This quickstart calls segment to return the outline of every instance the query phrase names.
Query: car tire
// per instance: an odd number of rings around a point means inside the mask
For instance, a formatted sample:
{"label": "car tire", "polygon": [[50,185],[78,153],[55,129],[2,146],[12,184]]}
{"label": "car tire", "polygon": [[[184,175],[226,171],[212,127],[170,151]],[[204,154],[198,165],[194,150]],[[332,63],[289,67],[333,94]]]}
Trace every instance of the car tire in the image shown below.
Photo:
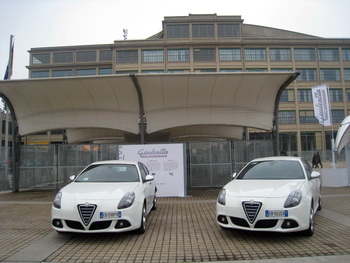
{"label": "car tire", "polygon": [[322,209],[322,205],[321,196],[319,196],[318,202],[318,206],[317,211],[323,210]]}
{"label": "car tire", "polygon": [[309,226],[307,230],[303,231],[303,234],[306,236],[312,236],[314,233],[314,212],[313,205],[311,205],[309,215]]}
{"label": "car tire", "polygon": [[155,193],[152,206],[152,210],[156,210],[157,208],[157,198]]}
{"label": "car tire", "polygon": [[144,203],[142,210],[141,217],[141,222],[140,229],[139,227],[136,231],[136,233],[140,234],[144,234],[146,231],[146,207]]}

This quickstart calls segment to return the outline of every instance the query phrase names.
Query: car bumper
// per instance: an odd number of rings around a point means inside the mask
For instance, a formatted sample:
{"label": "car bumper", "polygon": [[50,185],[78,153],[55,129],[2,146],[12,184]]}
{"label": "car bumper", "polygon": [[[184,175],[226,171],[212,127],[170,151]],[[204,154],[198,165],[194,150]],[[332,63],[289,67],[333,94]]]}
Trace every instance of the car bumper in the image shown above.
{"label": "car bumper", "polygon": [[[221,227],[254,231],[264,231],[287,232],[294,232],[306,230],[309,226],[310,203],[306,202],[302,202],[298,206],[291,208],[283,208],[284,200],[263,200],[255,200],[255,202],[259,202],[261,205],[260,209],[253,219],[248,217],[242,204],[245,200],[230,202],[224,206],[217,203],[216,208],[216,218],[217,222]],[[284,215],[277,215],[271,216],[268,211],[279,211]]]}
{"label": "car bumper", "polygon": [[138,229],[141,225],[142,203],[134,203],[131,207],[124,209],[117,210],[115,206],[97,206],[88,223],[82,219],[77,205],[73,205],[64,209],[59,209],[52,207],[51,215],[52,219],[51,222],[54,229],[59,232],[93,233],[118,232],[124,232]]}

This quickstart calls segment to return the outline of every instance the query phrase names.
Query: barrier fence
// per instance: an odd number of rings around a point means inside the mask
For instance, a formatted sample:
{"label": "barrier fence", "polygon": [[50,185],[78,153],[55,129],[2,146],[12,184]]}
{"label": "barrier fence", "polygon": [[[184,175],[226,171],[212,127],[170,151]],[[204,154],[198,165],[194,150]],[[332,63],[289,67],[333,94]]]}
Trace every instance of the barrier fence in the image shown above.
{"label": "barrier fence", "polygon": [[[11,147],[2,147],[0,151],[1,156],[0,171],[0,191],[4,191],[13,190],[13,185],[18,182],[19,189],[59,189],[68,183],[70,175],[76,175],[87,165],[95,161],[118,159],[119,145],[109,144],[90,144],[86,145],[44,145],[20,146],[20,158],[18,162],[18,178],[14,178],[14,163],[12,162]],[[232,174],[239,171],[247,162],[255,158],[269,156],[273,156],[273,146],[272,141],[262,140],[264,141],[236,141],[202,142],[194,142],[186,143],[186,174],[188,187],[219,187],[225,185],[230,179]],[[323,161],[331,161],[332,156],[331,151],[320,152]],[[303,152],[302,156],[311,163],[313,152]],[[344,160],[344,156],[340,155],[340,160]],[[291,152],[287,155],[292,155],[295,153]]]}

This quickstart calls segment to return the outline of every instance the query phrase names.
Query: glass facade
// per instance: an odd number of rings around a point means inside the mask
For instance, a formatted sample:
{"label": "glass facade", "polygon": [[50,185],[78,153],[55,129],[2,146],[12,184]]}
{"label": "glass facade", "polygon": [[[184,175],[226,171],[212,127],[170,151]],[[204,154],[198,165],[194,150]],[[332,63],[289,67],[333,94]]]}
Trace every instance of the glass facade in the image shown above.
{"label": "glass facade", "polygon": [[240,25],[238,24],[218,24],[218,37],[240,37]]}
{"label": "glass facade", "polygon": [[214,24],[193,24],[192,27],[192,37],[195,38],[212,38],[215,36],[214,33]]}
{"label": "glass facade", "polygon": [[142,63],[157,63],[164,62],[164,51],[162,50],[142,50]]}
{"label": "glass facade", "polygon": [[212,61],[212,62],[216,61],[216,55],[215,50],[214,48],[208,49],[200,49],[198,48],[193,50],[193,58],[195,62]]}
{"label": "glass facade", "polygon": [[70,69],[66,69],[68,70],[53,70],[52,73],[52,77],[68,77],[73,76],[73,71]]}
{"label": "glass facade", "polygon": [[270,48],[270,60],[273,61],[291,61],[291,50],[286,48]]}
{"label": "glass facade", "polygon": [[168,52],[168,62],[186,62],[190,61],[190,50],[188,49],[169,49]]}
{"label": "glass facade", "polygon": [[72,63],[73,61],[73,52],[61,52],[57,53],[53,53],[53,63]]}
{"label": "glass facade", "polygon": [[220,48],[219,51],[219,57],[220,61],[241,61],[241,49],[237,48]]}
{"label": "glass facade", "polygon": [[50,53],[42,53],[40,54],[33,54],[32,57],[32,64],[36,64],[34,65],[41,64],[50,64]]}
{"label": "glass facade", "polygon": [[258,48],[247,48],[243,51],[245,51],[245,61],[266,61],[266,49]]}
{"label": "glass facade", "polygon": [[117,51],[116,54],[116,63],[119,64],[137,63],[138,63],[138,50],[128,50],[124,51]]}
{"label": "glass facade", "polygon": [[316,59],[315,53],[315,49],[313,48],[295,48],[294,51],[295,60],[298,61],[315,61]]}
{"label": "glass facade", "polygon": [[167,25],[167,38],[189,38],[189,25],[187,24],[183,24],[179,25]]}
{"label": "glass facade", "polygon": [[96,51],[80,51],[76,52],[76,62],[95,62],[96,60]]}

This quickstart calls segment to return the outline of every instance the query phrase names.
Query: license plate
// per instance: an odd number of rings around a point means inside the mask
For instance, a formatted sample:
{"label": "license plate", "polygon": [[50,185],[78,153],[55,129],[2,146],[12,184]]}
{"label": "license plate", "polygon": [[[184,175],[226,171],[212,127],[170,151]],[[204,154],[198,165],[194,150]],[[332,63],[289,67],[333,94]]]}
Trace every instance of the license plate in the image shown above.
{"label": "license plate", "polygon": [[122,215],[121,211],[116,211],[118,212],[100,212],[100,217],[101,219],[108,218],[120,218]]}
{"label": "license plate", "polygon": [[265,210],[265,216],[268,217],[288,217],[288,210]]}

